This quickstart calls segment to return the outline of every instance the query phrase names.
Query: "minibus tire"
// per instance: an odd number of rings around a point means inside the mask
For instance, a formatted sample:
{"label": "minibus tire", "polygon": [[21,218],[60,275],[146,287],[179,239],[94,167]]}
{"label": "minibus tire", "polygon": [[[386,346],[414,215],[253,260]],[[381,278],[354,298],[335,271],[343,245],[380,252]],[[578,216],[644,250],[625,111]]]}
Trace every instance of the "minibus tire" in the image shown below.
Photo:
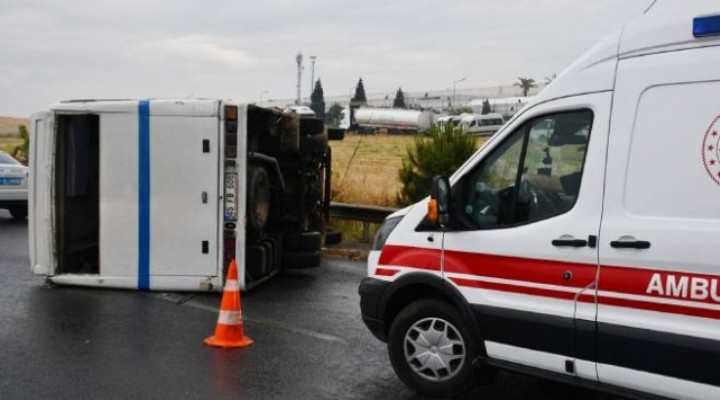
{"label": "minibus tire", "polygon": [[300,137],[300,142],[299,146],[300,152],[306,153],[309,152],[319,153],[323,153],[327,150],[328,142],[327,135],[323,134],[318,134],[310,136],[304,136]]}
{"label": "minibus tire", "polygon": [[247,208],[247,214],[249,225],[257,232],[261,232],[266,225],[269,213],[270,203],[270,189],[269,176],[267,172],[263,167],[251,166],[248,170],[247,185],[248,189]]}
{"label": "minibus tire", "polygon": [[299,120],[299,130],[301,136],[307,136],[323,134],[325,130],[324,122],[320,119],[315,117],[301,117]]}
{"label": "minibus tire", "polygon": [[330,245],[334,245],[338,244],[342,242],[342,232],[338,230],[327,230],[325,233],[325,238],[324,242],[326,246]]}
{"label": "minibus tire", "polygon": [[16,207],[10,207],[9,211],[11,215],[14,220],[23,220],[27,217],[28,213],[28,210],[26,206],[20,206]]}
{"label": "minibus tire", "polygon": [[[453,306],[443,301],[432,299],[422,299],[409,304],[403,309],[392,322],[388,338],[388,352],[391,363],[398,377],[410,388],[424,396],[439,397],[453,397],[469,391],[476,385],[477,372],[473,365],[473,361],[480,353],[480,345],[472,330],[464,320],[460,312]],[[417,370],[406,355],[406,345],[410,354],[414,335],[418,335],[425,329],[438,329],[445,328],[445,323],[449,325],[447,331],[451,333],[434,345],[441,345],[449,343],[453,343],[452,349],[458,354],[462,351],[463,357],[461,362],[446,370],[444,378],[442,372],[433,374]],[[429,351],[436,351],[439,358],[443,356],[437,347]],[[432,374],[438,380],[431,381]]]}
{"label": "minibus tire", "polygon": [[313,231],[307,231],[305,232],[288,232],[283,235],[283,250],[287,252],[300,251],[318,251],[321,247],[322,236],[321,232]]}
{"label": "minibus tire", "polygon": [[282,267],[285,269],[305,269],[316,268],[320,266],[321,256],[319,251],[312,251],[308,252],[287,252],[282,254]]}

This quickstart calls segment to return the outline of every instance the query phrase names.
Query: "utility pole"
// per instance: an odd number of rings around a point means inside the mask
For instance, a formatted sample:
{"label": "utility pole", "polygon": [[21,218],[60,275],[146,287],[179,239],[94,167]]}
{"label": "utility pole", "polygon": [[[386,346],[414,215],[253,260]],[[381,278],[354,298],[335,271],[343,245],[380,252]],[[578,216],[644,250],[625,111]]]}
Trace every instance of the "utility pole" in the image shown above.
{"label": "utility pole", "polygon": [[311,64],[311,71],[310,90],[311,95],[314,89],[314,74],[315,62],[317,58],[316,56],[310,56]]}
{"label": "utility pole", "polygon": [[297,97],[295,102],[296,106],[301,104],[301,80],[302,72],[303,66],[302,68],[303,57],[302,53],[299,52],[296,57],[297,69],[298,76],[297,81]]}
{"label": "utility pole", "polygon": [[456,103],[455,104],[456,98],[456,83],[464,81],[467,77],[464,77],[461,79],[453,81],[453,93],[451,109],[451,116],[454,112],[454,111]]}

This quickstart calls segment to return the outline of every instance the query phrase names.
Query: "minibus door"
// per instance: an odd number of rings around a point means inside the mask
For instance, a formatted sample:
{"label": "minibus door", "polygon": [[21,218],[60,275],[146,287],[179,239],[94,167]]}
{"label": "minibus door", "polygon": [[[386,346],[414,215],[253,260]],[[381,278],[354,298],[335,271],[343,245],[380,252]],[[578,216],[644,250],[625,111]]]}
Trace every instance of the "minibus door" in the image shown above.
{"label": "minibus door", "polygon": [[151,211],[150,216],[151,276],[217,276],[219,184],[219,148],[218,143],[219,121],[217,117],[205,116],[152,116],[150,129],[151,137],[150,197]]}
{"label": "minibus door", "polygon": [[55,274],[54,268],[55,264],[52,253],[52,224],[50,220],[52,216],[51,210],[52,198],[52,169],[54,137],[54,126],[52,114],[45,112],[34,114],[31,119],[31,126],[29,146],[29,166],[30,178],[28,186],[28,220],[31,267],[34,274],[47,276]]}

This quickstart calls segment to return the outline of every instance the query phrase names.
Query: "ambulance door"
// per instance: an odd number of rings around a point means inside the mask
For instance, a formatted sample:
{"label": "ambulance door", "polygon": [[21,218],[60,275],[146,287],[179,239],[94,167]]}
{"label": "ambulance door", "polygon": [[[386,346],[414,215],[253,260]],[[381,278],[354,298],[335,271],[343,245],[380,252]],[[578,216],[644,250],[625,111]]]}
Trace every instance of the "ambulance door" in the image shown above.
{"label": "ambulance door", "polygon": [[452,191],[454,210],[451,219],[452,228],[444,235],[443,276],[469,300],[480,324],[488,355],[492,359],[596,380],[594,360],[595,283],[598,263],[596,242],[599,231],[603,189],[604,164],[611,92],[605,92],[558,100],[530,109],[499,137],[495,137],[476,162],[470,164],[452,178]]}
{"label": "ambulance door", "polygon": [[172,276],[218,276],[218,262],[219,150],[218,140],[219,130],[219,119],[215,116],[152,116],[150,120],[150,235],[149,250],[151,277]]}
{"label": "ambulance door", "polygon": [[720,386],[720,375],[715,368],[720,357],[720,264],[718,256],[720,232],[720,100],[720,52],[717,46],[622,59],[618,66],[617,86],[609,147],[604,214],[599,244],[601,268],[598,297],[599,360],[598,369],[600,381],[657,393],[674,398],[720,398],[720,390],[707,385]]}

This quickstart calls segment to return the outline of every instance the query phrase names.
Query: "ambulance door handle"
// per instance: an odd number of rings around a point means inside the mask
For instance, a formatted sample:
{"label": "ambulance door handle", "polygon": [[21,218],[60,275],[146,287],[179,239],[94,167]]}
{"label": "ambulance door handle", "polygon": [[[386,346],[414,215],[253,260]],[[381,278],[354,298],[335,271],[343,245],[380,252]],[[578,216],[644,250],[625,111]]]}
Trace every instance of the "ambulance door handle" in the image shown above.
{"label": "ambulance door handle", "polygon": [[581,239],[556,239],[551,242],[553,246],[560,247],[584,247],[588,245],[588,241]]}
{"label": "ambulance door handle", "polygon": [[609,245],[613,248],[624,249],[647,249],[651,247],[650,241],[636,240],[638,241],[611,241]]}
{"label": "ambulance door handle", "polygon": [[208,200],[208,195],[206,191],[203,191],[201,195],[201,199],[203,204],[207,204]]}

